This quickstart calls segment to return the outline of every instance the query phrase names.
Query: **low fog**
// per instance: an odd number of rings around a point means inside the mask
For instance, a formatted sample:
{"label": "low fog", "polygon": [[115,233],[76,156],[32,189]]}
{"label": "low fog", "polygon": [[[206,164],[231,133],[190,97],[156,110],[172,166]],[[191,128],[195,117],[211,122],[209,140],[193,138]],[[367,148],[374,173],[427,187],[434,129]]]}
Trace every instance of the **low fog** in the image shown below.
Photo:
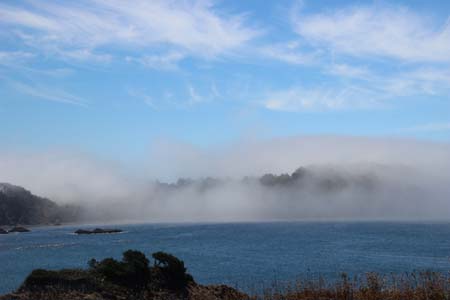
{"label": "low fog", "polygon": [[25,187],[35,194],[46,197],[58,203],[79,205],[82,209],[84,219],[88,221],[133,221],[137,222],[208,221],[333,220],[441,220],[450,218],[450,189],[448,179],[450,172],[450,145],[446,143],[389,138],[369,138],[326,136],[313,136],[257,140],[240,140],[226,146],[203,148],[168,140],[155,142],[149,150],[147,158],[134,167],[84,154],[58,150],[35,153],[12,151],[0,151],[0,182],[7,182]]}

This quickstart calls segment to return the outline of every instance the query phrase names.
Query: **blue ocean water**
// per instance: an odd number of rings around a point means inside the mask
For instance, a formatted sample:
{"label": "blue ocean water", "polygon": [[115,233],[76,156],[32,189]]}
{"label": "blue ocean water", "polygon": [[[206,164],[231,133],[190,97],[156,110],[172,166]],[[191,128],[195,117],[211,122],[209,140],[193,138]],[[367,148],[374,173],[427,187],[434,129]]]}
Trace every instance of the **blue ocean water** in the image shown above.
{"label": "blue ocean water", "polygon": [[336,278],[342,272],[357,274],[372,271],[383,273],[399,273],[416,270],[434,270],[446,272],[450,271],[450,223],[415,224],[409,223],[342,223],[322,223],[297,222],[293,223],[245,223],[223,224],[151,224],[108,226],[124,229],[125,233],[98,235],[74,235],[73,230],[87,226],[35,227],[31,233],[0,235],[0,294],[15,290],[30,271],[36,268],[54,269],[80,267],[86,267],[90,258],[101,259],[107,257],[120,258],[123,251],[131,248],[142,251],[149,255],[153,252],[161,250],[169,252],[184,260],[189,271],[199,283],[224,283],[240,288],[249,289],[273,282],[320,275],[326,278]]}

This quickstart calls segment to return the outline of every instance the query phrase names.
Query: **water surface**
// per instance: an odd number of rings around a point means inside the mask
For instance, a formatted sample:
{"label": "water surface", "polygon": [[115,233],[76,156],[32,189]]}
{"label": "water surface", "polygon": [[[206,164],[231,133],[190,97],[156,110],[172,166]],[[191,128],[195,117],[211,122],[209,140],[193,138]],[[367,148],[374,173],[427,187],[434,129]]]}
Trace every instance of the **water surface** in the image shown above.
{"label": "water surface", "polygon": [[122,252],[130,248],[139,250],[149,255],[160,250],[169,252],[184,260],[189,271],[198,282],[207,284],[212,283],[223,283],[247,289],[256,287],[278,280],[292,280],[299,277],[320,275],[331,279],[335,278],[342,272],[357,274],[370,271],[385,273],[399,273],[417,270],[433,270],[446,272],[450,270],[450,223],[423,223],[419,224],[407,223],[320,223],[297,222],[293,223],[245,223],[223,224],[146,224],[111,226],[124,229],[125,233],[98,235],[74,235],[73,231],[87,226],[36,227],[31,233],[0,235],[0,294],[15,290],[30,271],[36,268],[54,269],[80,267],[86,267],[90,258],[101,259],[107,257],[120,258]]}

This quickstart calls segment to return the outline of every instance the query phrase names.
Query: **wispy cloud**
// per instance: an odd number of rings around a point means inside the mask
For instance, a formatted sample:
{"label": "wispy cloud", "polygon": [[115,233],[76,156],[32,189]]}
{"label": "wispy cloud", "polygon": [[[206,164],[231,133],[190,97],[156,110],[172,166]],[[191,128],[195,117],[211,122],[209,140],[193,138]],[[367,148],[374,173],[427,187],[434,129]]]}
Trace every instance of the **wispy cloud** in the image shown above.
{"label": "wispy cloud", "polygon": [[219,99],[224,98],[219,90],[219,89],[215,83],[212,83],[208,86],[202,86],[199,88],[189,83],[186,88],[188,92],[188,102],[183,104],[190,106],[196,105],[204,103],[210,103]]}
{"label": "wispy cloud", "polygon": [[85,107],[87,107],[88,103],[87,101],[79,97],[66,92],[62,90],[40,85],[32,85],[14,81],[10,83],[11,87],[21,93],[34,97],[46,100]]}
{"label": "wispy cloud", "polygon": [[0,73],[3,72],[9,75],[5,77],[10,78],[12,74],[16,75],[20,74],[25,77],[32,77],[33,75],[37,75],[36,77],[42,78],[42,76],[56,77],[61,78],[66,77],[74,73],[73,69],[67,68],[66,67],[60,68],[47,67],[45,68],[36,68],[31,66],[30,62],[37,57],[35,54],[29,52],[19,51],[0,51]]}
{"label": "wispy cloud", "polygon": [[372,91],[350,86],[341,88],[331,87],[296,87],[298,86],[287,89],[269,92],[264,98],[262,105],[267,109],[271,110],[296,112],[309,111],[316,112],[320,111],[343,110],[366,109],[380,107],[381,105],[380,97]]}
{"label": "wispy cloud", "polygon": [[410,71],[405,71],[392,74],[380,74],[374,75],[369,83],[370,83],[379,90],[384,92],[391,97],[399,96],[404,97],[404,96],[425,95],[431,96],[438,95],[447,95],[450,88],[450,72],[446,69],[431,67],[433,68],[417,68]]}
{"label": "wispy cloud", "polygon": [[353,65],[336,63],[337,64],[333,64],[328,67],[328,73],[339,76],[346,77],[362,79],[365,79],[369,77],[372,77],[371,71],[366,67],[356,66]]}
{"label": "wispy cloud", "polygon": [[127,87],[126,91],[128,95],[140,100],[154,110],[174,109],[178,109],[182,110],[191,108],[198,105],[209,103],[221,98],[222,96],[217,86],[213,83],[209,86],[197,86],[189,82],[182,91],[165,91],[163,94],[157,95],[152,94],[150,90],[140,87]]}
{"label": "wispy cloud", "polygon": [[[92,62],[125,61],[159,71],[176,71],[186,66],[195,78],[198,70],[187,62],[192,58],[202,58],[212,68],[225,57],[236,59],[231,67],[239,74],[242,63],[254,59],[288,64],[299,70],[306,65],[309,69],[302,74],[296,72],[288,89],[280,88],[266,94],[259,102],[269,109],[296,111],[314,111],[369,108],[383,106],[383,101],[402,97],[422,95],[433,96],[446,96],[450,89],[450,23],[411,10],[402,6],[382,3],[367,5],[350,6],[310,13],[303,9],[309,4],[298,1],[290,10],[291,32],[273,35],[278,32],[275,24],[269,24],[271,31],[265,31],[251,20],[253,15],[242,13],[229,13],[213,1],[194,0],[180,1],[152,1],[136,0],[132,5],[118,0],[83,0],[76,2],[65,3],[57,2],[29,2],[25,5],[17,5],[12,2],[0,3],[0,23],[4,36],[13,37],[24,51],[0,52],[0,67],[13,67],[18,60],[25,61],[42,54],[50,60],[83,61],[85,66]],[[180,82],[186,94],[175,97],[186,99],[172,106],[184,106],[208,102],[219,94],[214,86],[211,91],[190,85],[184,86],[188,82],[196,82],[196,78]],[[320,80],[312,83],[303,77],[309,71],[315,73]],[[26,70],[19,75],[35,82],[40,80],[25,76]],[[243,74],[258,81],[259,74]],[[247,100],[259,91],[248,91]],[[155,104],[154,98],[145,100],[150,106]],[[232,98],[243,91],[233,91]],[[70,96],[61,98],[75,102]],[[43,88],[34,88],[42,92]]]}
{"label": "wispy cloud", "polygon": [[0,66],[12,66],[30,59],[34,57],[35,55],[31,53],[22,51],[0,51]]}
{"label": "wispy cloud", "polygon": [[201,96],[194,87],[195,86],[189,85],[188,84],[187,88],[189,96],[188,104],[191,105],[193,105],[206,101],[205,97]]}
{"label": "wispy cloud", "polygon": [[183,60],[186,56],[182,52],[176,51],[173,51],[166,53],[158,55],[159,54],[151,55],[147,55],[139,57],[135,57],[127,56],[126,61],[138,63],[146,67],[154,69],[159,70],[173,71],[178,69],[178,63]]}
{"label": "wispy cloud", "polygon": [[[323,83],[314,82],[307,89],[301,82],[286,89],[268,93],[261,102],[267,109],[286,111],[317,111],[351,109],[363,109],[389,106],[390,102],[402,97],[423,95],[430,96],[446,96],[450,88],[450,22],[439,23],[436,19],[410,10],[402,6],[379,3],[374,5],[347,6],[336,10],[328,10],[322,13],[304,13],[305,3],[298,1],[293,5],[290,12],[293,31],[297,34],[297,39],[264,47],[260,50],[268,57],[293,65],[311,64],[327,83],[325,89]],[[397,63],[396,68],[392,68],[393,60]]]}
{"label": "wispy cloud", "polygon": [[405,128],[403,128],[399,131],[406,132],[435,132],[450,131],[450,122],[434,122],[432,123],[427,123]]}
{"label": "wispy cloud", "polygon": [[267,93],[263,98],[262,105],[267,109],[283,111],[319,111],[342,110],[377,109],[391,106],[397,100],[405,97],[422,95],[431,96],[447,95],[450,90],[450,74],[447,70],[440,68],[419,68],[409,71],[386,74],[373,72],[368,68],[343,64],[335,64],[325,68],[325,72],[335,76],[350,80],[334,80],[327,84],[314,84],[310,87],[304,87],[300,83],[289,88]]}
{"label": "wispy cloud", "polygon": [[317,53],[312,52],[308,52],[302,48],[298,41],[289,41],[289,42],[263,46],[260,50],[260,52],[263,57],[272,59],[280,61],[291,64],[298,65],[311,64],[317,60]]}
{"label": "wispy cloud", "polygon": [[401,6],[387,5],[353,6],[325,13],[293,15],[294,30],[305,40],[335,52],[356,56],[371,56],[382,57],[414,62],[450,62],[450,22],[438,23],[432,19]]}
{"label": "wispy cloud", "polygon": [[26,7],[0,4],[0,23],[10,27],[9,32],[20,38],[23,42],[44,52],[80,59],[107,58],[109,54],[105,48],[110,47],[120,47],[124,49],[133,49],[146,50],[162,46],[169,46],[177,48],[197,57],[211,58],[228,53],[242,46],[260,34],[259,30],[247,25],[245,15],[228,15],[216,13],[216,8],[212,3],[203,1],[136,1],[131,5],[122,1],[85,0],[83,1],[61,4],[54,2],[38,3],[32,3]]}
{"label": "wispy cloud", "polygon": [[128,95],[140,99],[148,106],[153,109],[155,109],[158,107],[157,106],[153,98],[145,92],[145,91],[134,88],[126,88]]}

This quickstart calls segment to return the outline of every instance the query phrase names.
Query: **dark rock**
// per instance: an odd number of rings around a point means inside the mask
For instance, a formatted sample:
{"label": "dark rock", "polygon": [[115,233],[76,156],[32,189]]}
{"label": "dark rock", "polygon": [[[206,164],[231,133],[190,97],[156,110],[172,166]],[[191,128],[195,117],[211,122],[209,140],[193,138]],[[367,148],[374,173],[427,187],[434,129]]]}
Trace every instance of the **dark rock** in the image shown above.
{"label": "dark rock", "polygon": [[105,229],[97,228],[93,230],[89,230],[79,229],[74,232],[76,234],[101,234],[118,233],[123,232],[122,230],[118,229]]}
{"label": "dark rock", "polygon": [[4,230],[5,229],[0,228],[0,234],[8,234],[8,231]]}
{"label": "dark rock", "polygon": [[8,231],[9,233],[20,232],[18,233],[30,232],[30,230],[24,227],[18,226],[12,228]]}

